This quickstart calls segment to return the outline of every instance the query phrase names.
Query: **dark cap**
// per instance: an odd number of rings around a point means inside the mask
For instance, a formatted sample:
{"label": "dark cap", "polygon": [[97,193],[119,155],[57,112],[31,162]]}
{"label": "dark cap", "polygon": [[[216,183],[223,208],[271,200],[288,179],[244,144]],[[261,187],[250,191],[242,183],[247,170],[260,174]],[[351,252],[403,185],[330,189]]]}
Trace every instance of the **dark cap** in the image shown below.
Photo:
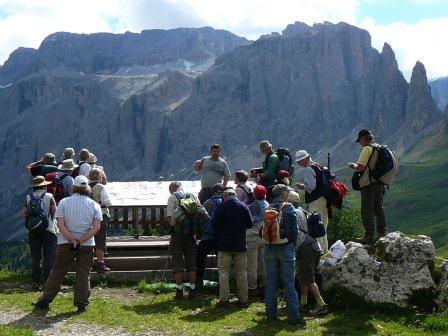
{"label": "dark cap", "polygon": [[361,129],[363,130],[359,131],[357,139],[354,141],[359,142],[359,139],[364,136],[370,135],[372,134],[369,130],[365,129]]}
{"label": "dark cap", "polygon": [[216,183],[218,184],[214,184],[212,187],[213,194],[222,194],[224,187],[221,183]]}

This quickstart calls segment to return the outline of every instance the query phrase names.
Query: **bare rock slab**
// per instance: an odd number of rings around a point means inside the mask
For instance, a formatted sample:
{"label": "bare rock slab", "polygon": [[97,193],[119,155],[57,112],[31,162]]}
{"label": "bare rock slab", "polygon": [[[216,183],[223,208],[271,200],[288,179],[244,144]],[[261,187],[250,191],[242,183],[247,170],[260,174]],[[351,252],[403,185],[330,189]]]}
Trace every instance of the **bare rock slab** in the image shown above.
{"label": "bare rock slab", "polygon": [[426,236],[419,236],[415,239],[406,236],[399,232],[393,232],[380,239],[374,246],[365,246],[351,241],[346,245],[347,251],[341,260],[333,266],[321,265],[322,283],[324,290],[336,286],[346,288],[351,292],[362,297],[367,301],[378,303],[388,303],[403,307],[408,306],[410,297],[422,291],[434,289],[435,285],[433,278],[435,251],[431,238]]}

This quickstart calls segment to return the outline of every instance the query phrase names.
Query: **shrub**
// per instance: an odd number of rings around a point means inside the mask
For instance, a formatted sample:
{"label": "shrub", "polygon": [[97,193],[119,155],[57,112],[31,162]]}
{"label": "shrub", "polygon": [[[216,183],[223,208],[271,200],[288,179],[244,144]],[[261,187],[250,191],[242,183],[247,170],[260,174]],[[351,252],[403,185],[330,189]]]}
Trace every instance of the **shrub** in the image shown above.
{"label": "shrub", "polygon": [[363,234],[364,230],[363,229],[361,216],[359,208],[352,208],[344,207],[341,209],[333,209],[333,215],[328,227],[327,232],[328,241],[330,246],[339,239],[345,243],[352,240],[357,237],[359,237]]}

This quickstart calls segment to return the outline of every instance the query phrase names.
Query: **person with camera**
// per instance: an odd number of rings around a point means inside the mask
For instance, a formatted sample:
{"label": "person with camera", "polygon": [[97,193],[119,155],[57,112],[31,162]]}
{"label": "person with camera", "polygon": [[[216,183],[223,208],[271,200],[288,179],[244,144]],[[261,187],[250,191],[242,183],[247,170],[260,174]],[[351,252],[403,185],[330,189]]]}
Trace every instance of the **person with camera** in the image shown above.
{"label": "person with camera", "polygon": [[90,273],[93,263],[95,242],[94,235],[99,231],[102,218],[101,206],[89,197],[91,191],[87,177],[80,175],[74,179],[73,195],[63,199],[59,204],[55,216],[59,230],[57,246],[54,264],[49,277],[45,285],[44,291],[42,295],[34,305],[38,309],[48,309],[50,304],[58,293],[65,276],[74,260],[75,262],[76,280],[74,294],[74,305],[78,308],[78,312],[84,312],[89,303],[90,289]]}

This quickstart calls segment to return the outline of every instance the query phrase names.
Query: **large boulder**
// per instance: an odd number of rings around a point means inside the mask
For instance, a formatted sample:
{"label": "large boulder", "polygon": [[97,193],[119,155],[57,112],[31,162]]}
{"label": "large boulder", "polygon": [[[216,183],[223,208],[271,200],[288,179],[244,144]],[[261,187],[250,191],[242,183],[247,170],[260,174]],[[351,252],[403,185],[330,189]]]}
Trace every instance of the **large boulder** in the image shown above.
{"label": "large boulder", "polygon": [[378,303],[389,303],[404,307],[410,304],[410,299],[417,295],[426,291],[432,291],[435,285],[432,274],[434,267],[435,250],[432,240],[426,236],[419,236],[415,239],[409,238],[398,232],[393,232],[382,238],[371,248],[351,241],[346,245],[347,251],[341,260],[333,266],[323,265],[321,269],[323,290],[336,286],[346,288],[351,292],[362,297],[367,301]]}

